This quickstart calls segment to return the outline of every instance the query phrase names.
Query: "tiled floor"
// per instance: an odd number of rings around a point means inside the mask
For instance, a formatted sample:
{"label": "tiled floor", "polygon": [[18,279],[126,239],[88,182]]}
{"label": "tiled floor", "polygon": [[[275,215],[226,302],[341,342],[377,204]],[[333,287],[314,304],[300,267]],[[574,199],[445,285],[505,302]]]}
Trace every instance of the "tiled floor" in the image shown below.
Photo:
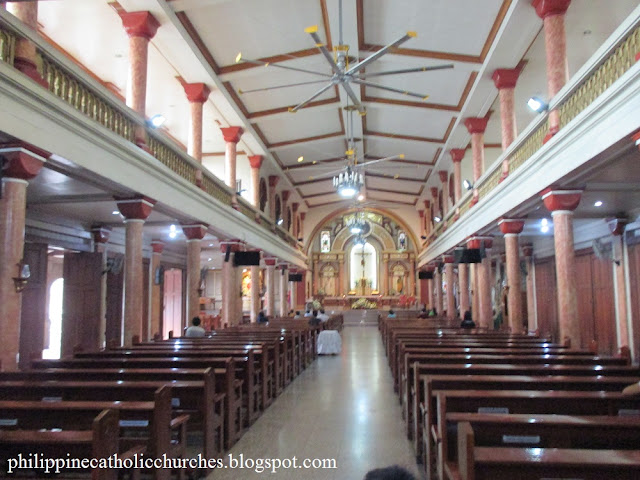
{"label": "tiled floor", "polygon": [[[320,357],[295,380],[245,434],[230,452],[237,459],[241,453],[246,458],[297,458],[299,463],[306,458],[336,458],[338,468],[321,470],[281,469],[275,474],[267,473],[258,474],[251,470],[226,469],[214,471],[209,479],[252,479],[264,476],[279,480],[292,479],[361,480],[368,470],[394,464],[401,464],[421,478],[411,446],[404,433],[400,406],[393,389],[391,376],[377,327],[345,327],[343,334],[343,350],[341,355]],[[228,463],[228,455],[224,460]]]}

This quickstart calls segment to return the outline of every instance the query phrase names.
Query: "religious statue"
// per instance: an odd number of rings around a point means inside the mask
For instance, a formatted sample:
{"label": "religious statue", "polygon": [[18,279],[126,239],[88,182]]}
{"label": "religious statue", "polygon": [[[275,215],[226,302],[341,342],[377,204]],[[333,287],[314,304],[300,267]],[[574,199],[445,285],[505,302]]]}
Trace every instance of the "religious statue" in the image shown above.
{"label": "religious statue", "polygon": [[321,253],[327,253],[331,251],[331,235],[329,231],[322,231],[321,233],[321,237],[320,241],[321,245]]}
{"label": "religious statue", "polygon": [[405,251],[407,248],[407,240],[405,232],[401,231],[400,231],[398,235],[398,250],[401,251]]}

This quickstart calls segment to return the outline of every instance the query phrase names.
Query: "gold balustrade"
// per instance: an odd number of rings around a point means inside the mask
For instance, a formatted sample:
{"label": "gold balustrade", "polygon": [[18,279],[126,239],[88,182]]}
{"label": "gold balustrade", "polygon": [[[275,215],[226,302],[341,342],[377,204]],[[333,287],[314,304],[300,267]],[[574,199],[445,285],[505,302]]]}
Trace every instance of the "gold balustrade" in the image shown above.
{"label": "gold balustrade", "polygon": [[205,192],[214,198],[226,205],[231,205],[232,197],[231,192],[223,188],[209,176],[205,175],[202,180],[202,187]]}
{"label": "gold balustrade", "polygon": [[170,146],[156,138],[149,136],[147,140],[148,147],[153,155],[153,156],[170,169],[194,185],[196,181],[196,173],[198,169],[194,164],[190,162]]}
{"label": "gold balustrade", "polygon": [[14,60],[16,39],[15,35],[11,32],[0,27],[0,60],[9,64],[13,66]]}

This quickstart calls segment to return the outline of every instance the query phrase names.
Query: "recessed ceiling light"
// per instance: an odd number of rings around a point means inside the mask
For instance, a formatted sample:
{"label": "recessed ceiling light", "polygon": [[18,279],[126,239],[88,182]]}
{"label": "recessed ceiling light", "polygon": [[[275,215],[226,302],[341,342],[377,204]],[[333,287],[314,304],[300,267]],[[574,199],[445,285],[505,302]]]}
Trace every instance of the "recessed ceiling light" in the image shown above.
{"label": "recessed ceiling light", "polygon": [[361,194],[357,197],[358,201],[363,201],[364,199],[364,195]]}
{"label": "recessed ceiling light", "polygon": [[177,234],[175,231],[172,231],[169,233],[169,237],[172,239],[176,238]]}
{"label": "recessed ceiling light", "polygon": [[599,207],[603,205],[603,202],[599,200],[595,202],[594,205],[595,207]]}
{"label": "recessed ceiling light", "polygon": [[208,247],[212,247],[215,245],[212,243],[208,245],[210,246]]}
{"label": "recessed ceiling light", "polygon": [[542,233],[547,233],[549,231],[549,227],[546,225],[542,225],[540,229]]}
{"label": "recessed ceiling light", "polygon": [[208,261],[212,261],[212,258],[208,258]]}
{"label": "recessed ceiling light", "polygon": [[298,163],[302,162],[304,159],[304,157],[303,156],[299,156],[297,160]]}
{"label": "recessed ceiling light", "polygon": [[543,226],[547,226],[548,224],[548,219],[544,218],[541,221],[541,225]]}
{"label": "recessed ceiling light", "polygon": [[113,216],[114,215],[118,215],[120,212],[117,210],[113,210],[115,211],[112,211]]}

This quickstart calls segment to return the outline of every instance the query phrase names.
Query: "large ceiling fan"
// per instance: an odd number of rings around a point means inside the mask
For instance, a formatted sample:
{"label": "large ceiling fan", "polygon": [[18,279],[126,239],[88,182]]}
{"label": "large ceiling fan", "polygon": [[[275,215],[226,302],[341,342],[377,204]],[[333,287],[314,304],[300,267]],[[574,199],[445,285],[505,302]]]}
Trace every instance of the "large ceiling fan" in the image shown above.
{"label": "large ceiling fan", "polygon": [[453,64],[446,64],[371,73],[365,73],[364,69],[394,48],[417,36],[416,32],[410,31],[395,41],[385,46],[367,58],[350,66],[351,58],[348,54],[349,46],[343,43],[342,20],[342,0],[339,1],[339,9],[340,34],[338,46],[334,47],[335,57],[331,55],[326,45],[319,37],[317,25],[304,29],[311,37],[331,68],[331,73],[326,73],[257,60],[244,58],[240,52],[236,58],[236,63],[242,62],[296,71],[323,77],[323,79],[248,90],[239,90],[240,94],[259,92],[304,85],[327,82],[327,84],[297,105],[289,108],[289,112],[296,112],[304,107],[335,85],[340,85],[344,90],[361,115],[366,115],[366,110],[352,88],[352,84],[358,84],[371,88],[383,90],[426,100],[428,95],[394,88],[370,82],[368,79],[374,77],[447,69],[453,68]]}

